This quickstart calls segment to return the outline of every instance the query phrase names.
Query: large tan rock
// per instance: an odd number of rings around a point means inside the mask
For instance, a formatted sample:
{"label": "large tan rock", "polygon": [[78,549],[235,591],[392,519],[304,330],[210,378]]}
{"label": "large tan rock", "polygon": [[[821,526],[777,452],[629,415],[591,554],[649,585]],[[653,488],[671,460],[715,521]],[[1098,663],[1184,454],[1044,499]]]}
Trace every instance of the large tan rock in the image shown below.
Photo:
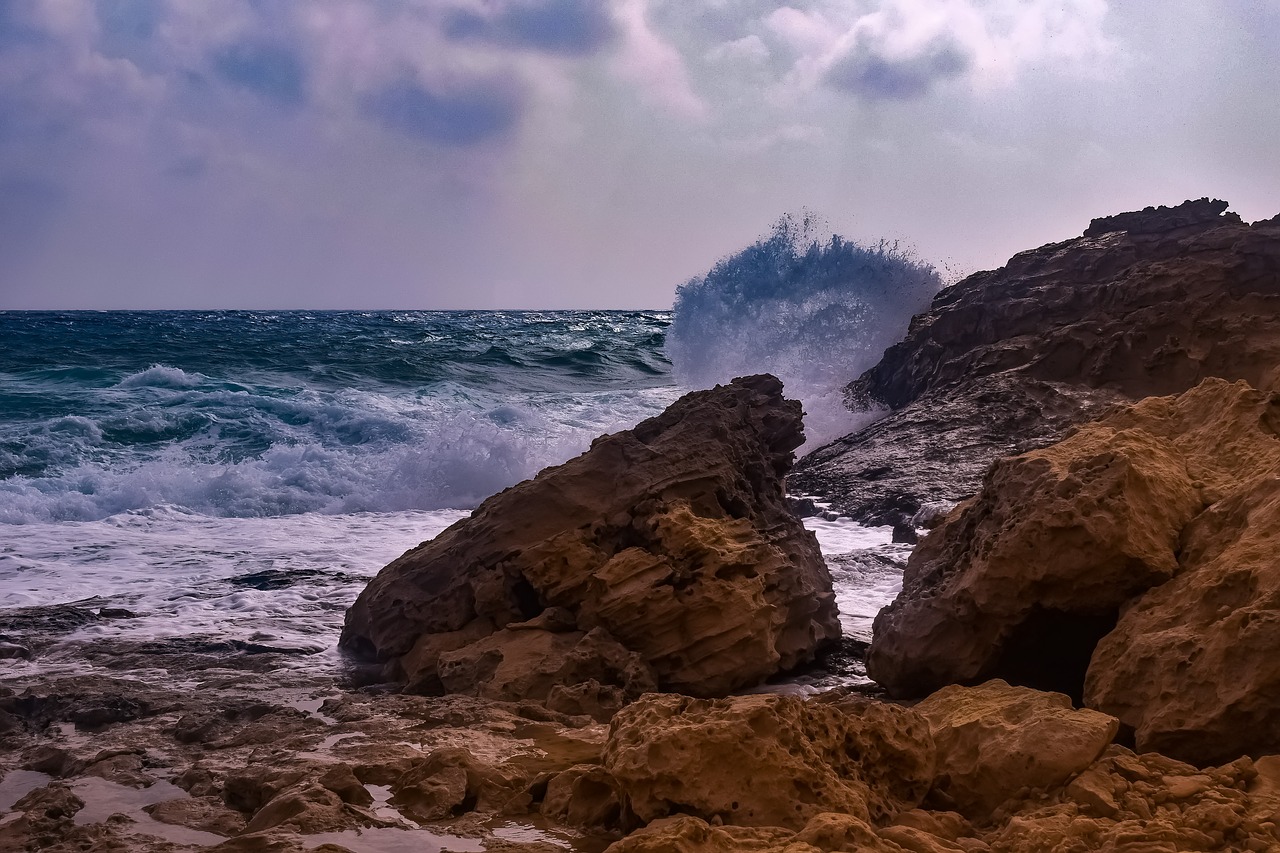
{"label": "large tan rock", "polygon": [[[369,585],[348,612],[341,642],[347,648],[391,663],[392,674],[424,692],[447,690],[510,698],[546,698],[552,681],[593,682],[622,689],[631,697],[654,685],[703,696],[723,694],[804,662],[839,630],[829,575],[814,537],[788,512],[782,481],[803,438],[800,403],[784,400],[780,381],[761,375],[683,397],[662,414],[630,430],[597,439],[588,453],[488,499],[469,517],[390,564]],[[535,639],[544,652],[531,668],[549,677],[522,677],[521,647]],[[584,638],[611,652],[600,659],[579,655],[565,669],[555,661],[581,651]],[[553,641],[529,628],[567,636]]]}
{"label": "large tan rock", "polygon": [[927,723],[911,710],[883,703],[831,704],[778,695],[753,695],[714,700],[651,694],[622,710],[613,720],[605,755],[605,767],[620,786],[628,808],[644,824],[677,812],[733,825],[789,827],[797,831],[819,812],[842,812],[865,821],[882,822],[919,804],[934,778],[934,749]]}
{"label": "large tan rock", "polygon": [[928,721],[937,747],[937,778],[932,794],[972,819],[986,817],[999,805],[1026,790],[1044,790],[1058,786],[1093,763],[1113,740],[1120,724],[1115,718],[1089,709],[1075,710],[1066,695],[1042,692],[993,680],[976,687],[951,686],[941,689],[913,707]]}
{"label": "large tan rock", "polygon": [[1258,755],[1280,752],[1280,483],[1280,468],[1274,468],[1250,487],[1215,504],[1193,522],[1184,535],[1185,574],[1148,593],[1123,613],[1115,630],[1100,641],[1087,675],[1085,697],[1090,704],[1116,715],[1134,728],[1138,746],[1204,764],[1226,761],[1243,754]]}
{"label": "large tan rock", "polygon": [[877,618],[867,671],[896,694],[922,693],[943,685],[995,677],[1069,692],[1133,728],[1140,749],[1159,749],[1186,760],[1210,762],[1280,750],[1280,663],[1274,653],[1280,638],[1280,564],[1274,559],[1280,536],[1280,396],[1214,378],[1177,397],[1151,398],[1085,426],[1057,445],[1002,461],[993,467],[979,495],[956,510],[911,556],[900,597]]}

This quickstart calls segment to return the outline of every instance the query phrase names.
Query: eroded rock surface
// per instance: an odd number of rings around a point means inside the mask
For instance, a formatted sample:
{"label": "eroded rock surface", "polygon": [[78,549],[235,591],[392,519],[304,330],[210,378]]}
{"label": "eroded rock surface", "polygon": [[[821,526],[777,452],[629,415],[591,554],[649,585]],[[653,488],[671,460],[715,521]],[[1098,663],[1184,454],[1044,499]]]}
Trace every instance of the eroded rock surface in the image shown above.
{"label": "eroded rock surface", "polygon": [[809,660],[819,646],[839,635],[830,577],[815,540],[785,506],[782,480],[803,437],[800,404],[783,398],[780,381],[761,375],[683,397],[662,414],[626,431],[597,439],[586,454],[486,500],[472,516],[396,560],[379,574],[348,612],[342,645],[392,663],[391,672],[417,690],[467,692],[494,698],[548,698],[554,685],[597,685],[597,697],[571,696],[572,701],[601,704],[606,713],[654,686],[705,696],[723,694]]}
{"label": "eroded rock surface", "polygon": [[889,413],[872,425],[806,456],[790,477],[794,491],[833,496],[837,508],[859,519],[891,524],[909,519],[928,502],[956,502],[975,493],[989,464],[996,458],[1044,446],[1061,438],[1072,425],[1094,419],[1112,403],[1184,391],[1211,375],[1266,388],[1280,363],[1280,218],[1247,226],[1221,202],[1202,200],[1094,220],[1085,236],[1020,253],[998,270],[977,273],[940,292],[927,313],[915,317],[905,340],[887,350],[882,360],[848,387],[850,399],[857,406],[886,407]]}
{"label": "eroded rock surface", "polygon": [[820,812],[839,812],[880,823],[919,804],[934,778],[934,746],[926,722],[907,708],[871,702],[841,704],[806,701],[792,696],[755,695],[708,701],[673,695],[650,695],[624,709],[613,721],[603,765],[618,782],[629,810],[643,823],[679,813],[741,826],[781,826],[799,829]]}
{"label": "eroded rock surface", "polygon": [[936,744],[938,756],[937,776],[931,796],[971,818],[983,818],[1009,799],[1029,790],[1048,790],[1062,784],[1092,764],[1112,742],[1120,725],[1117,719],[1089,709],[1074,709],[1067,695],[1043,692],[994,680],[975,687],[952,686],[941,689],[913,707],[927,721]]}
{"label": "eroded rock surface", "polygon": [[1068,691],[1133,728],[1140,749],[1157,749],[1191,761],[1213,762],[1280,751],[1280,665],[1272,652],[1280,641],[1280,565],[1274,558],[1280,521],[1280,396],[1211,378],[1178,397],[1151,398],[1085,426],[1059,444],[995,463],[979,495],[959,508],[919,545],[908,562],[902,595],[877,618],[867,668],[872,677],[899,695],[920,695],[947,684],[995,677]]}

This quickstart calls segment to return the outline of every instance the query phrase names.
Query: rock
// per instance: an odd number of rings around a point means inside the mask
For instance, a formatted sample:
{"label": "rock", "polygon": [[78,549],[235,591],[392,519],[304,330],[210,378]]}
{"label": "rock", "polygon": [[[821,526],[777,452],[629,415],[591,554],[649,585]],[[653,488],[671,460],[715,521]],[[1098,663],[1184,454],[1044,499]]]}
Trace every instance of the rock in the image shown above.
{"label": "rock", "polygon": [[962,506],[920,544],[908,562],[902,595],[877,617],[867,672],[896,695],[916,695],[943,685],[995,677],[1070,693],[1132,728],[1138,746],[1202,764],[1280,751],[1280,664],[1271,651],[1280,640],[1280,565],[1273,560],[1280,515],[1280,396],[1211,378],[1178,397],[1151,398],[1085,426],[1057,445],[994,464],[980,494]]}
{"label": "rock", "polygon": [[415,764],[391,785],[393,795],[390,802],[412,819],[420,822],[440,820],[475,810],[492,813],[524,813],[532,801],[525,791],[527,780],[479,760],[464,748],[442,748],[434,751]]}
{"label": "rock", "polygon": [[877,422],[803,458],[789,477],[792,489],[831,497],[834,508],[859,520],[885,524],[908,518],[928,501],[959,501],[976,493],[987,466],[997,458],[1041,447],[1060,439],[1071,426],[1095,418],[1113,402],[1183,392],[1210,375],[1267,387],[1280,364],[1280,218],[1246,226],[1220,202],[1200,201],[1095,220],[1084,236],[1018,254],[999,270],[977,273],[940,292],[927,312],[914,318],[906,338],[847,388],[853,406],[890,410]]}
{"label": "rock", "polygon": [[699,818],[686,815],[679,815],[657,820],[609,847],[604,853],[781,853],[784,849],[791,853],[813,853],[815,847],[803,846],[793,850],[789,846],[794,833],[778,827],[754,828],[735,826],[714,826]]}
{"label": "rock", "polygon": [[1088,704],[1118,716],[1133,729],[1140,749],[1163,752],[1199,764],[1219,763],[1246,754],[1257,756],[1280,752],[1280,602],[1280,567],[1275,560],[1280,538],[1280,469],[1275,467],[1249,487],[1218,502],[1201,514],[1183,534],[1183,574],[1144,595],[1123,612],[1115,629],[1098,643],[1084,686]]}
{"label": "rock", "polygon": [[877,703],[839,705],[777,695],[751,695],[711,701],[673,695],[649,695],[623,709],[612,721],[604,766],[621,787],[625,806],[643,823],[678,812],[733,825],[789,827],[798,831],[818,812],[843,812],[865,821],[884,821],[919,804],[934,778],[934,747],[925,720],[906,708]]}
{"label": "rock", "polygon": [[583,689],[588,681],[599,687],[602,680],[619,686],[614,700],[620,708],[622,696],[639,694],[656,688],[652,673],[638,655],[621,646],[603,629],[595,628],[586,633],[571,630],[555,633],[520,624],[498,631],[459,649],[438,655],[436,667],[437,676],[446,691],[461,693],[475,692],[483,698],[513,701],[526,697],[549,698],[552,692],[567,684]]}
{"label": "rock", "polygon": [[1088,709],[1074,710],[1067,695],[1041,692],[995,680],[976,687],[945,687],[914,706],[914,710],[927,720],[937,747],[937,778],[931,796],[971,818],[984,818],[1007,800],[1026,790],[1047,790],[1060,785],[1092,764],[1115,737],[1120,723],[1114,718]]}
{"label": "rock", "polygon": [[0,659],[29,659],[33,656],[31,650],[25,646],[14,643],[0,641]]}
{"label": "rock", "polygon": [[1193,851],[1272,851],[1280,849],[1274,800],[1249,758],[1205,770],[1153,753],[1139,755],[1114,745],[1099,760],[1060,791],[1005,805],[1003,817],[982,836],[993,851],[1063,850],[1132,850],[1186,853]]}
{"label": "rock", "polygon": [[246,821],[242,815],[227,808],[218,798],[206,796],[169,800],[145,806],[143,810],[157,821],[227,836],[237,835],[245,829]]}
{"label": "rock", "polygon": [[[394,561],[373,580],[348,612],[341,642],[348,650],[392,662],[395,675],[417,690],[441,690],[546,699],[557,677],[619,688],[630,698],[654,685],[704,696],[723,694],[804,662],[839,632],[830,580],[815,539],[786,509],[782,480],[803,437],[799,403],[784,400],[777,379],[760,375],[684,396],[663,413],[630,430],[597,439],[587,453],[487,500],[472,516]],[[522,647],[536,644],[534,671],[527,672]],[[554,608],[556,618],[533,623]]]}
{"label": "rock", "polygon": [[557,774],[549,780],[540,810],[543,815],[572,826],[597,829],[613,829],[619,826],[621,818],[621,803],[619,785],[608,772],[598,765],[576,765]]}

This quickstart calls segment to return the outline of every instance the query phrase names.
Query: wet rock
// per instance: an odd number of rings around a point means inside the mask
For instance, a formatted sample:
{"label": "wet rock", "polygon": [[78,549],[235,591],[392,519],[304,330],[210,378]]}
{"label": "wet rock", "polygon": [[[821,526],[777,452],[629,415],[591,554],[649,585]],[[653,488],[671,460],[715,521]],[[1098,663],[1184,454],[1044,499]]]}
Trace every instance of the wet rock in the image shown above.
{"label": "wet rock", "polygon": [[1041,692],[995,680],[976,687],[947,686],[913,707],[928,723],[937,747],[937,777],[930,797],[972,818],[983,818],[1021,791],[1053,789],[1092,764],[1111,743],[1120,725],[1115,718],[1087,709],[1075,710],[1066,695]]}
{"label": "wet rock", "polygon": [[79,774],[85,766],[84,762],[76,757],[73,752],[67,749],[48,744],[44,744],[33,749],[26,755],[26,759],[22,766],[25,769],[47,774],[56,778],[66,778]]}
{"label": "wet rock", "polygon": [[1042,447],[1060,439],[1072,426],[1098,417],[1111,403],[1184,391],[1210,375],[1267,387],[1280,361],[1280,222],[1274,219],[1246,226],[1220,202],[1205,200],[1095,220],[1084,236],[1018,254],[999,270],[977,273],[940,292],[927,313],[915,317],[905,340],[889,349],[879,363],[848,386],[849,400],[857,407],[889,410],[881,420],[803,458],[789,477],[792,489],[832,496],[834,507],[856,519],[890,524],[909,518],[929,501],[959,502],[975,493],[989,464],[998,458]]}
{"label": "wet rock", "polygon": [[526,791],[528,780],[478,760],[470,751],[460,748],[445,748],[434,751],[421,761],[417,762],[391,785],[393,795],[390,802],[408,816],[417,821],[435,821],[473,811],[496,813],[524,813],[532,802]]}
{"label": "wet rock", "polygon": [[829,704],[776,695],[752,695],[712,701],[671,695],[650,695],[624,709],[612,720],[604,767],[621,786],[626,807],[643,823],[678,812],[735,825],[802,828],[813,815],[828,811],[846,812],[866,821],[882,821],[919,804],[934,778],[934,745],[925,720],[908,709],[877,703]]}
{"label": "wet rock", "polygon": [[170,800],[145,806],[143,810],[154,819],[163,823],[186,827],[225,836],[237,835],[245,829],[246,821],[242,815],[229,809],[216,797],[205,796]]}
{"label": "wet rock", "polygon": [[25,646],[9,642],[0,641],[0,659],[5,659],[9,660],[18,659],[29,659],[33,656],[31,650]]}
{"label": "wet rock", "polygon": [[[574,662],[571,678],[617,687],[631,699],[650,684],[700,695],[724,694],[811,659],[816,649],[839,634],[830,579],[814,538],[788,511],[781,482],[803,437],[799,403],[784,400],[777,379],[760,375],[684,396],[665,412],[629,430],[598,439],[586,454],[487,500],[472,516],[396,560],[374,579],[348,612],[341,645],[391,662],[398,677],[424,693],[446,689],[488,695],[530,690],[528,698],[547,699],[551,678],[520,678],[503,662],[525,642],[541,644],[550,662],[563,657],[564,648],[594,636],[607,655]],[[539,635],[517,627],[555,608],[560,616]],[[638,657],[638,665],[617,663],[618,647]]]}
{"label": "wet rock", "polygon": [[540,810],[542,814],[572,826],[600,829],[616,829],[621,823],[621,795],[617,781],[602,767],[595,765],[576,765],[557,774],[549,780]]}

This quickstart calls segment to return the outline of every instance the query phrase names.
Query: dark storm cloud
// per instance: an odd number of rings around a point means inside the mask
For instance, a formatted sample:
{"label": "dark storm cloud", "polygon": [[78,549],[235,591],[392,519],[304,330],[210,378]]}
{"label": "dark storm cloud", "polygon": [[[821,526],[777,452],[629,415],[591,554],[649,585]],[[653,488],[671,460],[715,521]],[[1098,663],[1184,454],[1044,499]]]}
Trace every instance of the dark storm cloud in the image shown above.
{"label": "dark storm cloud", "polygon": [[497,11],[487,15],[456,9],[445,18],[445,35],[454,40],[474,39],[551,53],[579,56],[591,54],[609,43],[616,36],[617,28],[607,3],[597,0],[516,0],[502,4]]}
{"label": "dark storm cloud", "polygon": [[523,113],[524,101],[522,90],[510,80],[492,78],[434,91],[412,80],[402,80],[366,97],[363,102],[364,113],[385,127],[411,137],[455,147],[463,147],[505,137],[513,131]]}
{"label": "dark storm cloud", "polygon": [[296,51],[283,45],[267,42],[243,41],[231,45],[216,53],[213,58],[213,66],[218,75],[231,84],[252,92],[284,106],[299,106],[306,101],[306,67]]}
{"label": "dark storm cloud", "polygon": [[838,89],[872,100],[911,100],[927,94],[937,82],[963,75],[972,65],[972,56],[951,38],[942,37],[933,40],[920,51],[905,57],[887,57],[875,46],[857,46],[833,65],[826,76],[827,83]]}

